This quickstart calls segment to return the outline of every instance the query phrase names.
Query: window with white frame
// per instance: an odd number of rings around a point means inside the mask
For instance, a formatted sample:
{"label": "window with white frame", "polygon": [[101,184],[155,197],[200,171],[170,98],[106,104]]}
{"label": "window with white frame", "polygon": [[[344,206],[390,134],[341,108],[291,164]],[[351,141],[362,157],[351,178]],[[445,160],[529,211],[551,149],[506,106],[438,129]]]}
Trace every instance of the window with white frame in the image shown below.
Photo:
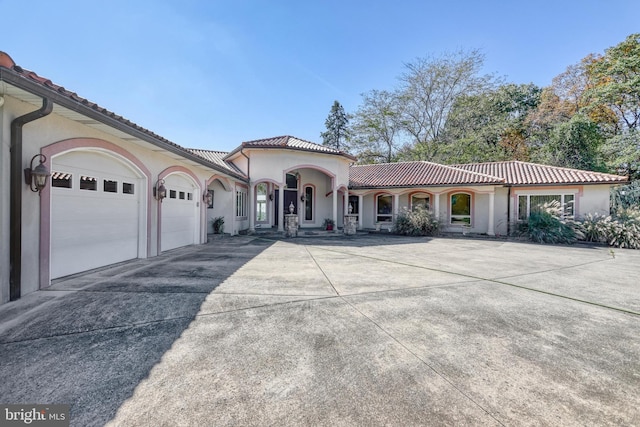
{"label": "window with white frame", "polygon": [[236,189],[236,217],[247,217],[247,193],[246,189]]}
{"label": "window with white frame", "polygon": [[450,202],[451,202],[450,209],[451,214],[450,217],[450,221],[451,225],[471,225],[471,195],[466,193],[457,193],[451,195]]}
{"label": "window with white frame", "polygon": [[256,186],[256,222],[267,222],[267,183],[261,183]]}
{"label": "window with white frame", "polygon": [[518,220],[526,221],[531,213],[543,209],[544,205],[556,201],[561,205],[563,218],[573,219],[575,215],[575,211],[574,207],[575,201],[575,194],[555,194],[547,195],[525,194],[520,194],[518,197]]}
{"label": "window with white frame", "polygon": [[411,209],[414,210],[419,206],[422,206],[424,209],[429,210],[430,208],[430,198],[429,194],[425,193],[417,193],[412,195],[411,200]]}
{"label": "window with white frame", "polygon": [[384,194],[377,196],[376,201],[377,208],[376,222],[383,222],[392,221],[393,217],[392,215],[393,209],[393,196]]}

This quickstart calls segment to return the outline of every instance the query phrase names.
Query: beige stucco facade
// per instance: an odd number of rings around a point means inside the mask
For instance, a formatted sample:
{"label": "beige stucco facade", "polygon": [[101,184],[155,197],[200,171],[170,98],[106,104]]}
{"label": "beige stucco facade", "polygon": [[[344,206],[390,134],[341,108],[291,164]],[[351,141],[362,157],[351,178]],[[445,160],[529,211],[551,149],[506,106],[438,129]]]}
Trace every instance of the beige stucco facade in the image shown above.
{"label": "beige stucco facade", "polygon": [[[19,68],[9,70],[7,56],[0,56],[0,135],[0,303],[48,287],[57,278],[130,259],[151,257],[178,247],[206,242],[215,218],[224,217],[224,231],[229,234],[250,233],[266,229],[283,232],[285,215],[292,209],[300,229],[320,228],[327,219],[341,228],[351,206],[360,230],[388,230],[398,214],[419,201],[435,212],[446,232],[504,235],[519,218],[522,202],[542,195],[559,195],[571,201],[576,219],[587,213],[608,213],[610,184],[508,186],[495,177],[486,184],[429,185],[349,187],[355,158],[345,153],[292,137],[279,137],[245,143],[222,159],[198,155],[89,102],[35,78],[30,81]],[[32,191],[22,174],[35,156],[37,165],[40,159],[52,174],[39,194]],[[15,119],[40,108],[45,97],[52,100],[53,110],[22,126],[21,150],[13,148],[15,136],[11,126]],[[468,209],[461,215],[457,205],[455,216],[451,207],[463,202]],[[14,218],[15,206],[20,208],[19,222]],[[19,168],[12,169],[12,159],[19,161]]]}

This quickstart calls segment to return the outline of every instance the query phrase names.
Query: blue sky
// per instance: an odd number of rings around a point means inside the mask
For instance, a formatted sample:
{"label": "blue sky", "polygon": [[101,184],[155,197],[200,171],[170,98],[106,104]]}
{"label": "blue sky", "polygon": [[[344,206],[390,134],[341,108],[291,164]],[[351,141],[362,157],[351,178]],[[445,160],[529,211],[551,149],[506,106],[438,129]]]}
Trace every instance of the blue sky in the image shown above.
{"label": "blue sky", "polygon": [[373,89],[394,89],[404,64],[418,57],[435,56],[460,49],[480,49],[485,55],[484,72],[503,76],[507,82],[548,86],[553,78],[590,53],[599,53],[623,41],[629,34],[640,32],[637,0],[437,1],[333,1],[283,1],[112,0],[107,2],[79,1],[0,1],[1,26],[0,49],[10,55],[15,62],[183,146],[229,151],[243,141],[287,134],[318,142],[333,100],[338,100],[348,112],[356,110],[363,93]]}

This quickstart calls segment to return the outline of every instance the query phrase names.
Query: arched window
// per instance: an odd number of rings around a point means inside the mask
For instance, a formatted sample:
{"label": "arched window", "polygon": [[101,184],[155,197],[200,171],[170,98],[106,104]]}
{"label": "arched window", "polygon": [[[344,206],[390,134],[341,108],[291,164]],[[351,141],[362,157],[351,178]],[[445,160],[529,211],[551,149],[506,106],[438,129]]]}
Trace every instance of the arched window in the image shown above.
{"label": "arched window", "polygon": [[453,225],[471,225],[471,195],[466,193],[457,193],[451,195],[450,202],[451,202],[450,209],[451,214],[450,217],[450,223]]}
{"label": "arched window", "polygon": [[256,222],[267,222],[267,183],[259,183],[256,187]]}
{"label": "arched window", "polygon": [[377,208],[376,222],[392,221],[393,203],[393,196],[386,194],[381,194],[383,195],[378,195],[376,199],[377,203]]}
{"label": "arched window", "polygon": [[312,186],[304,186],[304,206],[305,214],[304,221],[313,221],[314,218],[313,213],[314,205],[313,207],[314,199],[314,194]]}
{"label": "arched window", "polygon": [[430,195],[426,193],[416,193],[411,196],[411,209],[414,210],[419,206],[421,206],[426,209],[430,211]]}

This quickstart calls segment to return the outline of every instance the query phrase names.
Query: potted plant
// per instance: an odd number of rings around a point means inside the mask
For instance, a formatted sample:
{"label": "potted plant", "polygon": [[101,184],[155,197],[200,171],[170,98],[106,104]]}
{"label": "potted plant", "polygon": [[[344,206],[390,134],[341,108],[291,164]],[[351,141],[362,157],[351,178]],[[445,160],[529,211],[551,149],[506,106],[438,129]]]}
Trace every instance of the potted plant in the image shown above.
{"label": "potted plant", "polygon": [[225,217],[222,216],[214,218],[210,221],[212,221],[213,230],[214,234],[223,234],[224,232],[224,218]]}
{"label": "potted plant", "polygon": [[325,218],[322,225],[323,227],[324,228],[329,231],[333,230],[334,226],[335,226],[335,222],[333,219],[329,218]]}

